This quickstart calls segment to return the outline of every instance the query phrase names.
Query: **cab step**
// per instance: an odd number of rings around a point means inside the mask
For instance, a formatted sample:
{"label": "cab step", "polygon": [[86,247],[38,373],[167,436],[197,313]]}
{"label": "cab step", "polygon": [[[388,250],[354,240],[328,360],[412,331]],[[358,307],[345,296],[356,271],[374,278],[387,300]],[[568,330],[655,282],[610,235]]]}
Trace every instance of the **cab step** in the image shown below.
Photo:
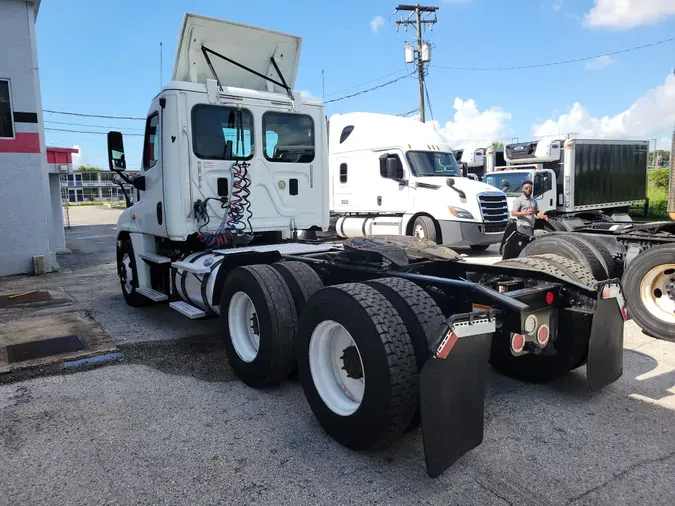
{"label": "cab step", "polygon": [[173,309],[177,311],[187,317],[191,319],[195,319],[203,317],[207,314],[204,311],[183,301],[170,302],[169,306]]}
{"label": "cab step", "polygon": [[162,264],[171,263],[171,258],[152,253],[143,253],[139,255],[142,259],[152,263],[158,264]]}
{"label": "cab step", "polygon": [[168,295],[148,287],[137,288],[136,292],[142,295],[155,302],[162,302],[168,300]]}
{"label": "cab step", "polygon": [[172,267],[183,270],[190,273],[199,274],[205,274],[211,272],[211,267],[204,267],[188,262],[178,261],[171,263]]}

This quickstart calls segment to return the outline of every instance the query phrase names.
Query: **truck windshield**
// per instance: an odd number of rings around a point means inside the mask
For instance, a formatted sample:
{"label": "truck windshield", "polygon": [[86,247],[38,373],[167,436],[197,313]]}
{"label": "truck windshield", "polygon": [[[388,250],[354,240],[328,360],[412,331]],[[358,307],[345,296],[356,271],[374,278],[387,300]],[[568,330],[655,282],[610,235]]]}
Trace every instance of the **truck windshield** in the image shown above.
{"label": "truck windshield", "polygon": [[524,181],[528,180],[532,181],[533,174],[530,172],[506,173],[494,172],[485,175],[484,182],[501,190],[505,193],[507,197],[520,196],[522,192],[522,185]]}
{"label": "truck windshield", "polygon": [[462,175],[453,153],[417,151],[408,151],[407,158],[413,172],[417,176],[452,176],[461,177]]}

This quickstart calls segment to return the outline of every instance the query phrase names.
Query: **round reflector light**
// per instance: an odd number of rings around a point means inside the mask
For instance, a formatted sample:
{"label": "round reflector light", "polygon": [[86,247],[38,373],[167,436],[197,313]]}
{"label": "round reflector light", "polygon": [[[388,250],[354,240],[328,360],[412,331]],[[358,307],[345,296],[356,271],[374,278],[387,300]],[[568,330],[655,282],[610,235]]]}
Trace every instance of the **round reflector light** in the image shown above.
{"label": "round reflector light", "polygon": [[511,345],[512,349],[515,353],[519,353],[523,351],[525,343],[525,337],[521,334],[513,334],[511,340]]}
{"label": "round reflector light", "polygon": [[552,305],[554,301],[555,298],[553,292],[548,292],[545,299],[547,304],[550,305]]}
{"label": "round reflector light", "polygon": [[550,335],[550,333],[548,325],[544,324],[539,327],[537,334],[537,340],[539,344],[543,346],[544,345],[548,342]]}

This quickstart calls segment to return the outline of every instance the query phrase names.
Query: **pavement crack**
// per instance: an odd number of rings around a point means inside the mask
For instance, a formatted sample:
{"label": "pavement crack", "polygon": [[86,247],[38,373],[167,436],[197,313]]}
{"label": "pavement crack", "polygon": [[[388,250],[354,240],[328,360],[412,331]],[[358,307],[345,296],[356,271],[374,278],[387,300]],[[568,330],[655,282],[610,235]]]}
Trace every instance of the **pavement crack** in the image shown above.
{"label": "pavement crack", "polygon": [[512,502],[507,498],[506,497],[501,495],[494,490],[493,490],[478,479],[474,476],[472,476],[473,481],[477,484],[484,490],[490,494],[507,503],[509,506],[513,506],[513,502]]}
{"label": "pavement crack", "polygon": [[572,498],[565,503],[565,506],[569,505],[605,487],[614,481],[639,468],[647,465],[666,461],[675,455],[675,451],[672,452],[664,456],[640,461],[633,464],[613,475],[605,481],[594,487]]}

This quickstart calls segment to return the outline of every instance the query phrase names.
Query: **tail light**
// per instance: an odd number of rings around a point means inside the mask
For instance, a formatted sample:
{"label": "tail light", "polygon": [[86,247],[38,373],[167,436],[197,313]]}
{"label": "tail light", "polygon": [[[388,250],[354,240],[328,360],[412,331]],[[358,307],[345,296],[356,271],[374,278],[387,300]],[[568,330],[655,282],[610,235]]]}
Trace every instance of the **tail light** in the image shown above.
{"label": "tail light", "polygon": [[525,336],[521,334],[512,334],[511,341],[511,348],[514,353],[520,353],[523,351],[525,344]]}
{"label": "tail light", "polygon": [[542,324],[538,329],[536,338],[539,345],[544,346],[548,343],[550,336],[550,330],[547,324]]}

